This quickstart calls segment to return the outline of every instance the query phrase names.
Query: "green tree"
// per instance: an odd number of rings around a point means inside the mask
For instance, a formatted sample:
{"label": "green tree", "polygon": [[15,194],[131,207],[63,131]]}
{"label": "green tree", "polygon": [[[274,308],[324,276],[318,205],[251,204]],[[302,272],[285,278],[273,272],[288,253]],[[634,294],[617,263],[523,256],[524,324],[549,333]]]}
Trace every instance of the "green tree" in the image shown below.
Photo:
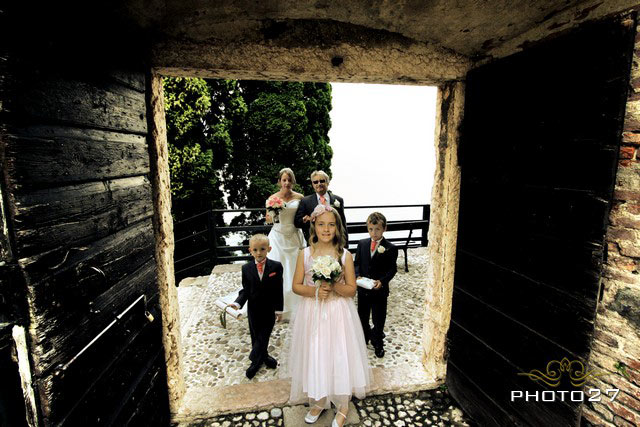
{"label": "green tree", "polygon": [[[231,157],[234,134],[241,131],[246,109],[236,80],[211,80],[184,78],[165,78],[164,83],[172,200],[172,213],[176,222],[195,216],[191,220],[176,224],[174,229],[176,240],[175,256],[176,262],[176,281],[190,275],[207,274],[211,268],[209,236],[205,233],[193,233],[203,230],[207,226],[208,216],[198,214],[214,208],[224,208],[223,173]],[[217,238],[217,245],[224,245],[224,235]],[[220,214],[215,220],[219,226],[224,223]]]}
{"label": "green tree", "polygon": [[[329,173],[332,151],[329,145],[328,132],[330,128],[331,90],[330,84],[223,80],[207,80],[195,78],[164,78],[164,84],[172,199],[173,220],[180,221],[214,208],[263,207],[267,197],[277,191],[277,172],[284,167],[290,167],[295,171],[299,184],[295,190],[310,194],[313,190],[308,178],[313,169],[323,169]],[[176,260],[186,258],[192,266],[180,264],[181,274],[176,273],[178,280],[185,275],[206,274],[210,268],[208,235],[194,232],[204,229],[207,217],[202,215],[176,225]],[[257,212],[250,216],[242,215],[233,220],[232,224],[244,224],[257,221],[262,213]],[[222,225],[223,219],[221,215],[216,218],[217,225]],[[222,236],[218,236],[218,245],[224,244]]]}
{"label": "green tree", "polygon": [[[241,137],[233,139],[233,155],[227,171],[225,185],[229,193],[229,204],[235,207],[262,207],[267,197],[278,190],[276,182],[278,171],[284,167],[290,167],[296,174],[298,181],[297,190],[307,194],[313,191],[308,177],[313,170],[322,169],[329,173],[332,154],[328,134],[331,125],[329,113],[331,106],[331,86],[326,83],[239,81],[247,109],[244,125],[244,132]],[[238,222],[245,220],[241,217]]]}
{"label": "green tree", "polygon": [[169,146],[169,163],[171,176],[172,208],[175,219],[179,220],[210,209],[225,207],[222,180],[223,171],[228,163],[232,153],[232,135],[235,130],[234,123],[241,122],[246,109],[238,89],[236,81],[219,80],[211,81],[195,78],[164,78],[164,84],[167,130]]}
{"label": "green tree", "polygon": [[[329,114],[331,107],[331,86],[324,83],[275,82],[223,80],[207,80],[195,78],[166,78],[164,82],[174,218],[179,220],[213,208],[227,208],[224,201],[226,192],[229,208],[262,207],[267,197],[278,189],[276,184],[277,172],[284,167],[293,168],[299,183],[297,190],[307,194],[313,191],[308,178],[313,169],[323,169],[329,173],[332,154],[328,134],[331,124]],[[246,222],[242,216],[237,222]]]}

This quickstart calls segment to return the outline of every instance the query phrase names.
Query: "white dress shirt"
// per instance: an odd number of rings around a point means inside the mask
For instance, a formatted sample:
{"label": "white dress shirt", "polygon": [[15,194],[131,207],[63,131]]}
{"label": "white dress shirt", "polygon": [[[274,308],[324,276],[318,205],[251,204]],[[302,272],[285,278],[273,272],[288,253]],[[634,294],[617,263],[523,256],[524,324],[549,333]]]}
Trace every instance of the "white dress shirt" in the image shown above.
{"label": "white dress shirt", "polygon": [[[322,196],[325,198],[325,206],[330,206],[330,197],[328,191]],[[320,196],[321,197],[318,193],[316,193],[318,204],[322,204],[320,200]]]}

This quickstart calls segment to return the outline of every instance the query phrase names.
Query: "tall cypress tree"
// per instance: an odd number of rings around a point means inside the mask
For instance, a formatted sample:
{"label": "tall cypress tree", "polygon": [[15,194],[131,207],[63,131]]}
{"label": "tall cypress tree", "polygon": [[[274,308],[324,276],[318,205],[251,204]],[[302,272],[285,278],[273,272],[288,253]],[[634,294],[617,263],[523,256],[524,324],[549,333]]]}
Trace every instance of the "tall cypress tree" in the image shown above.
{"label": "tall cypress tree", "polygon": [[222,188],[222,172],[228,163],[233,149],[232,138],[234,121],[241,121],[246,110],[235,81],[216,80],[210,81],[194,78],[166,78],[164,82],[167,131],[169,147],[169,163],[171,176],[172,208],[175,219],[179,220],[210,209],[225,207]]}
{"label": "tall cypress tree", "polygon": [[322,169],[329,173],[332,154],[328,134],[331,124],[329,114],[331,107],[331,86],[325,83],[271,82],[239,81],[248,108],[244,127],[245,133],[243,138],[234,141],[234,149],[229,171],[233,179],[225,181],[230,192],[229,203],[236,207],[246,206],[261,207],[268,196],[279,189],[276,184],[277,172],[284,167],[290,167],[294,172],[298,180],[297,190],[307,194],[313,191],[308,176],[314,169]]}
{"label": "tall cypress tree", "polygon": [[[166,105],[174,216],[178,220],[212,208],[233,207],[262,207],[267,197],[277,190],[277,172],[284,167],[291,167],[299,180],[297,190],[309,195],[313,190],[308,178],[313,169],[322,169],[329,173],[332,154],[328,134],[330,128],[331,88],[328,83],[276,82],[166,78],[164,84]],[[235,222],[245,222],[246,218],[242,217]],[[224,203],[225,194],[228,202]]]}

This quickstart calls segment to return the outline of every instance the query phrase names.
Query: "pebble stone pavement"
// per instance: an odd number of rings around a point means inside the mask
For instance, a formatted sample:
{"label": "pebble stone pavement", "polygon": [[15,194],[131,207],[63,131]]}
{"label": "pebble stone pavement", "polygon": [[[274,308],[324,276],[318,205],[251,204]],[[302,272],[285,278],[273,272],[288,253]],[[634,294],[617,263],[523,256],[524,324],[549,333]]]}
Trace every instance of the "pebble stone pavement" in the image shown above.
{"label": "pebble stone pavement", "polygon": [[[250,338],[246,319],[240,320],[227,316],[227,329],[221,327],[219,317],[220,310],[214,303],[217,298],[242,288],[240,271],[230,271],[181,282],[178,290],[186,386],[215,387],[278,379],[280,374],[278,370],[267,370],[264,365],[253,380],[245,378],[245,371],[249,364]],[[391,293],[389,298],[385,328],[385,355],[383,359],[376,358],[372,346],[368,346],[370,367],[388,368],[409,365],[418,368],[422,366],[420,356],[423,311],[421,305],[425,293],[427,259],[426,248],[409,249],[409,273],[404,272],[404,256],[401,250],[398,259],[398,272],[390,284]],[[289,327],[288,322],[276,323],[270,339],[269,353],[282,363],[281,354]]]}
{"label": "pebble stone pavement", "polygon": [[[227,315],[227,329],[221,327],[219,317],[220,309],[213,304],[217,298],[241,288],[241,275],[238,270],[212,274],[207,277],[185,279],[177,289],[180,311],[185,381],[188,387],[217,387],[266,381],[281,377],[280,369],[268,370],[263,366],[252,380],[246,378],[245,371],[249,364],[250,339],[246,319],[237,320]],[[409,249],[409,273],[404,272],[404,257],[401,250],[398,259],[398,272],[392,281],[385,328],[385,358],[375,358],[372,346],[368,346],[370,366],[386,368],[408,365],[421,369],[420,353],[422,326],[421,303],[426,285],[426,269],[428,261],[425,248]],[[469,425],[460,410],[446,393],[439,389],[399,395],[370,396],[361,401],[353,400],[360,415],[360,425],[371,426]],[[207,420],[205,424],[189,424],[213,426],[234,426],[283,425],[282,408],[274,408],[270,411],[221,416]],[[286,346],[285,340],[289,324],[283,322],[275,325],[268,352],[281,362],[281,349]]]}
{"label": "pebble stone pavement", "polygon": [[[358,426],[375,427],[388,426],[401,427],[418,426],[470,426],[474,425],[463,413],[445,390],[429,390],[395,395],[390,394],[368,397],[362,400],[352,399],[359,418]],[[278,407],[263,411],[224,415],[205,420],[190,422],[188,427],[247,427],[270,426],[284,426],[284,408]],[[298,425],[305,425],[302,419]]]}

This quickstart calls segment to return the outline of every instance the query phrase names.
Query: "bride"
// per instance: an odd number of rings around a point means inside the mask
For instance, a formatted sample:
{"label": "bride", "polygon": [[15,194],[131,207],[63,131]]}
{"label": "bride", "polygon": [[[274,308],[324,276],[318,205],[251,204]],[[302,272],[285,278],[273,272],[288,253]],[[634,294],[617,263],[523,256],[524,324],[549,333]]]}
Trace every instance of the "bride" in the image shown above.
{"label": "bride", "polygon": [[[292,190],[296,182],[294,172],[289,168],[284,168],[278,172],[278,183],[280,190],[271,196],[277,196],[285,202],[285,207],[278,213],[279,221],[274,224],[269,234],[269,241],[272,248],[268,258],[281,262],[283,266],[283,287],[284,301],[283,316],[284,320],[290,320],[297,307],[300,297],[292,292],[293,275],[295,271],[298,252],[306,246],[302,231],[294,226],[294,217],[303,195]],[[274,220],[267,211],[266,221],[271,224]]]}

